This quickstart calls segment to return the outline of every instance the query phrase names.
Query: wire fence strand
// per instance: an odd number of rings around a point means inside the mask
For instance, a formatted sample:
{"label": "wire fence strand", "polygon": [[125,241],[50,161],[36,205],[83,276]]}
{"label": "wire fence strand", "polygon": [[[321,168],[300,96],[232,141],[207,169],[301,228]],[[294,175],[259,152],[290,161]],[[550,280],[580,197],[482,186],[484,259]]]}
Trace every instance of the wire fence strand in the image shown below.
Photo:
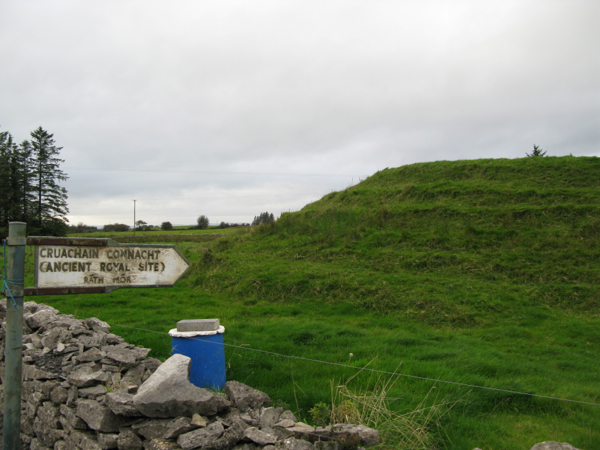
{"label": "wire fence strand", "polygon": [[[287,355],[280,353],[258,349],[247,346],[242,346],[205,340],[204,342],[216,345],[221,345],[242,350],[251,351],[289,359],[292,359],[321,364],[356,370],[358,369],[374,373],[416,379],[436,383],[440,383],[470,388],[486,390],[505,393],[559,401],[594,406],[600,406],[599,403],[588,402],[564,398],[543,395],[491,387],[433,378],[419,376],[364,367],[359,367],[346,364],[292,355]],[[120,324],[112,323],[108,324],[112,326],[118,326],[135,330],[154,333],[169,336],[168,333]],[[194,339],[193,337],[188,339]]]}

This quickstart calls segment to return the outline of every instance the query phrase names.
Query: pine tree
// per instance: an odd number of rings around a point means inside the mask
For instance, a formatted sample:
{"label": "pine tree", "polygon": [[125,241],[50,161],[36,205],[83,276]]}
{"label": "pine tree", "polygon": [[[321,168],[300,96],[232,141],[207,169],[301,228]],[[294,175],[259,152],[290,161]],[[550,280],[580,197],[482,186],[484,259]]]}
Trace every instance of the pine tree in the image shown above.
{"label": "pine tree", "polygon": [[16,146],[10,133],[1,131],[0,136],[0,225],[5,226],[9,220],[13,220],[12,217],[13,213],[12,209],[13,207],[12,198],[14,194],[13,185],[14,172],[13,159]]}
{"label": "pine tree", "polygon": [[25,140],[19,145],[15,144],[9,132],[0,132],[0,233],[6,233],[9,221],[20,221],[28,223],[28,232],[35,234],[65,235],[67,228],[65,216],[68,212],[66,190],[58,184],[68,178],[59,166],[64,161],[56,157],[61,149],[54,145],[53,136],[40,127],[31,133],[32,141]]}
{"label": "pine tree", "polygon": [[27,222],[33,198],[32,193],[31,147],[26,140],[20,146],[13,143],[12,137],[8,132],[0,133],[0,219],[2,225],[7,225],[7,221],[22,221]]}
{"label": "pine tree", "polygon": [[60,226],[60,221],[66,227],[68,209],[67,204],[67,192],[65,188],[60,186],[59,182],[64,181],[69,177],[60,169],[60,164],[65,161],[58,158],[59,153],[62,148],[56,146],[52,135],[40,127],[31,133],[32,168],[35,203],[32,216],[35,224],[39,227],[50,229]]}
{"label": "pine tree", "polygon": [[14,157],[14,162],[16,169],[14,175],[15,204],[17,220],[26,222],[30,221],[34,210],[34,206],[36,198],[34,191],[34,169],[32,159],[32,145],[27,141],[23,141],[16,149]]}
{"label": "pine tree", "polygon": [[527,157],[542,157],[546,155],[546,152],[544,151],[538,146],[534,144],[534,149],[532,153],[531,154],[527,153],[526,152]]}

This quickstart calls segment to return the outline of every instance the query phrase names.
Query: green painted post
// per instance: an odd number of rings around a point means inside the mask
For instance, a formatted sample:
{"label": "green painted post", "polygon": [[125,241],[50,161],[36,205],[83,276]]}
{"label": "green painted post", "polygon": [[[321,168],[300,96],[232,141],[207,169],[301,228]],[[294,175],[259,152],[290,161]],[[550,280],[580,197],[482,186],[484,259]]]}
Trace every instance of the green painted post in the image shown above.
{"label": "green painted post", "polygon": [[[4,405],[2,450],[19,450],[21,446],[20,439],[22,365],[22,344],[23,322],[24,273],[26,234],[26,224],[22,222],[10,222],[7,243],[6,265],[7,269],[6,280],[10,293],[5,288],[4,293],[7,299],[7,305],[5,347]],[[13,298],[16,304],[16,309],[13,303]]]}

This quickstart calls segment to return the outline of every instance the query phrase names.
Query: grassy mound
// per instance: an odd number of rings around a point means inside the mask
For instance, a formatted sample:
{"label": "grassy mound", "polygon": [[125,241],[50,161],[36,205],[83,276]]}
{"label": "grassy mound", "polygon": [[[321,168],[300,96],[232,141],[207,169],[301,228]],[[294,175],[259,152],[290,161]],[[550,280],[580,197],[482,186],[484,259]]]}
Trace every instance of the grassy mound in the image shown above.
{"label": "grassy mound", "polygon": [[544,158],[508,160],[447,161],[412,165],[381,171],[359,184],[340,192],[334,192],[296,212],[283,214],[276,223],[258,228],[252,235],[245,234],[224,239],[204,255],[191,277],[195,286],[256,300],[294,302],[301,298],[317,298],[329,302],[346,302],[382,313],[395,315],[402,320],[417,320],[435,325],[466,326],[490,324],[500,317],[514,317],[525,308],[545,306],[591,314],[599,312],[600,255],[598,244],[600,229],[600,158]]}
{"label": "grassy mound", "polygon": [[[231,232],[228,236],[151,236],[128,238],[128,242],[174,242],[194,266],[173,289],[122,289],[109,294],[37,298],[77,317],[97,317],[112,324],[113,330],[129,342],[153,348],[153,356],[168,357],[171,339],[165,333],[180,319],[219,317],[226,328],[227,376],[265,391],[280,404],[285,403],[306,421],[322,420],[323,413],[373,416],[374,406],[364,410],[362,404],[376,405],[385,448],[462,449],[483,448],[524,449],[544,440],[567,442],[581,449],[600,448],[600,407],[584,403],[600,404],[600,279],[600,158],[534,157],[512,160],[443,161],[383,170],[357,185],[340,192],[334,192],[296,212],[283,214],[275,223]],[[402,374],[396,377],[359,369],[365,367]],[[331,405],[336,394],[343,393],[342,404]],[[34,263],[30,249],[27,262]],[[339,365],[316,363],[316,359]]]}

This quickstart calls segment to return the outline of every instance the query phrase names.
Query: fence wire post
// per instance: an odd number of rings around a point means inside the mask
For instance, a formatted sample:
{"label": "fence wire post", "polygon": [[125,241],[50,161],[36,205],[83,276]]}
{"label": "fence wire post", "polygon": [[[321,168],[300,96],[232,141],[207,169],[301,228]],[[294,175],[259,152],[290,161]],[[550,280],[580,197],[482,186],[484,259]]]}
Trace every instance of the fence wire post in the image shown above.
{"label": "fence wire post", "polygon": [[7,269],[5,282],[8,288],[3,291],[7,299],[6,310],[5,359],[4,390],[4,408],[2,450],[19,450],[21,446],[20,441],[21,399],[23,322],[24,274],[26,235],[26,224],[22,222],[9,222],[9,235],[7,239],[7,252],[5,264]]}

